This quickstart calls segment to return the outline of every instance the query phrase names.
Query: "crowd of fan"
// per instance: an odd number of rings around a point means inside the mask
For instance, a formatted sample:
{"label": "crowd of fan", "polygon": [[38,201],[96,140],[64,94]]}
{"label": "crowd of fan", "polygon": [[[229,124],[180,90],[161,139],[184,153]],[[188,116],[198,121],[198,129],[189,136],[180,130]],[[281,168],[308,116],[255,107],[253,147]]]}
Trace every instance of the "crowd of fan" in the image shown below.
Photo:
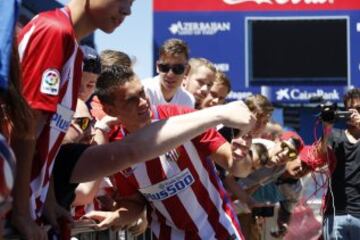
{"label": "crowd of fan", "polygon": [[[126,53],[109,49],[100,53],[88,46],[78,46],[78,41],[96,29],[111,33],[131,12],[132,0],[117,1],[85,0],[78,1],[72,0],[66,7],[43,13],[32,20],[17,33],[13,45],[8,89],[1,92],[1,144],[3,161],[16,158],[16,174],[12,195],[12,209],[9,189],[5,189],[9,176],[4,173],[1,212],[7,222],[6,227],[11,228],[26,239],[49,239],[44,225],[52,226],[51,234],[68,238],[71,226],[85,222],[97,229],[127,230],[136,236],[150,228],[155,239],[261,239],[261,217],[273,215],[274,205],[279,202],[277,230],[272,232],[273,237],[282,237],[286,235],[292,211],[300,198],[303,187],[301,177],[327,164],[325,150],[317,145],[307,146],[295,131],[287,131],[271,120],[274,107],[264,95],[254,94],[241,101],[224,103],[231,89],[230,79],[205,58],[191,57],[187,43],[180,39],[168,39],[159,47],[159,58],[156,62],[157,76],[142,80],[134,72],[132,60]],[[8,142],[15,154],[12,158]],[[355,88],[355,99],[359,97]]]}

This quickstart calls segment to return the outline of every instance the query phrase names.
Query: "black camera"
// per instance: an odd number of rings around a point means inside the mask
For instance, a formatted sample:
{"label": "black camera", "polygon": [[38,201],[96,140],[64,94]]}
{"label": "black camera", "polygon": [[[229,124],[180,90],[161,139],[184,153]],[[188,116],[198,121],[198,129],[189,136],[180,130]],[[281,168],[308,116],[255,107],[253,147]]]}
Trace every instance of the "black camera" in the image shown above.
{"label": "black camera", "polygon": [[274,206],[264,206],[262,207],[256,207],[252,209],[252,215],[254,216],[269,217],[273,217],[274,215]]}
{"label": "black camera", "polygon": [[338,120],[345,120],[349,118],[351,114],[351,112],[349,111],[343,111],[339,110],[336,103],[327,102],[320,105],[321,110],[319,116],[322,121],[326,122],[333,123]]}

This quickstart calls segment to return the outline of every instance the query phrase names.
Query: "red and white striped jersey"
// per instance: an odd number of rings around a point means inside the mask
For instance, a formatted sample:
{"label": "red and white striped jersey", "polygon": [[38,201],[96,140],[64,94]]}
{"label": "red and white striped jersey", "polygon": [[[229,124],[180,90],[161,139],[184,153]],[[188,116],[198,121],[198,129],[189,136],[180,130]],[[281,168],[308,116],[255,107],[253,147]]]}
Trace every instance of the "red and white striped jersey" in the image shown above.
{"label": "red and white striped jersey", "polygon": [[[134,166],[114,175],[112,179],[120,193],[125,196],[129,196],[139,192],[145,197],[152,207],[150,219],[150,225],[154,236],[158,239],[243,239],[238,221],[225,191],[215,172],[214,164],[208,159],[226,141],[213,129],[212,129],[155,159]],[[171,105],[159,105],[153,113],[159,119],[165,119],[172,116],[186,113],[191,111],[189,108]],[[124,136],[124,130],[118,132]]]}
{"label": "red and white striped jersey", "polygon": [[31,199],[31,205],[33,210],[37,211],[32,213],[34,218],[41,216],[43,201],[44,203],[46,197],[55,157],[65,134],[70,124],[76,105],[77,98],[81,80],[82,66],[82,61],[83,55],[76,40],[75,34],[70,17],[70,12],[68,8],[63,8],[42,13],[34,17],[21,31],[18,37],[19,43],[18,47],[23,74],[23,94],[30,106],[34,109],[49,113],[48,121],[40,132],[37,138],[36,150],[32,166],[31,187],[32,194]]}

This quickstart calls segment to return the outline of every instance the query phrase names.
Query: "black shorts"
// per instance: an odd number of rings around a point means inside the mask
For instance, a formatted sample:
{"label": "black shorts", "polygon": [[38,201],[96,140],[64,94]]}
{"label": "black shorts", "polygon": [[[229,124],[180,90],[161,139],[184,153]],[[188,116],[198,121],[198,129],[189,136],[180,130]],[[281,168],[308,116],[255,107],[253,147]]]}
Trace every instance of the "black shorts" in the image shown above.
{"label": "black shorts", "polygon": [[[71,143],[69,144],[62,145],[58,153],[56,158],[53,172],[55,193],[58,204],[67,209],[70,210],[70,207],[75,198],[75,190],[79,183],[71,183],[70,180],[74,168],[78,160],[82,154],[90,145],[88,144]],[[86,171],[86,169],[83,170]]]}

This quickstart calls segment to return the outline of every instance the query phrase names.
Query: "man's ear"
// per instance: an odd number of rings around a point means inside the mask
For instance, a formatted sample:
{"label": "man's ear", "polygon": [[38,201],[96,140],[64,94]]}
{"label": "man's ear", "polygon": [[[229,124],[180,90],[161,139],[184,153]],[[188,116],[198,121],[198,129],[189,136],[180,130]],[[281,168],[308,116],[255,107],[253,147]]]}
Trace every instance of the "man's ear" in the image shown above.
{"label": "man's ear", "polygon": [[110,104],[102,104],[102,108],[105,113],[110,116],[114,116],[115,114],[114,107]]}
{"label": "man's ear", "polygon": [[159,74],[160,72],[158,68],[159,61],[156,61],[156,73]]}
{"label": "man's ear", "polygon": [[191,69],[191,65],[189,64],[187,64],[185,71],[185,77],[187,77]]}
{"label": "man's ear", "polygon": [[187,74],[185,76],[184,74],[182,85],[186,90],[188,83],[189,79],[189,75]]}

